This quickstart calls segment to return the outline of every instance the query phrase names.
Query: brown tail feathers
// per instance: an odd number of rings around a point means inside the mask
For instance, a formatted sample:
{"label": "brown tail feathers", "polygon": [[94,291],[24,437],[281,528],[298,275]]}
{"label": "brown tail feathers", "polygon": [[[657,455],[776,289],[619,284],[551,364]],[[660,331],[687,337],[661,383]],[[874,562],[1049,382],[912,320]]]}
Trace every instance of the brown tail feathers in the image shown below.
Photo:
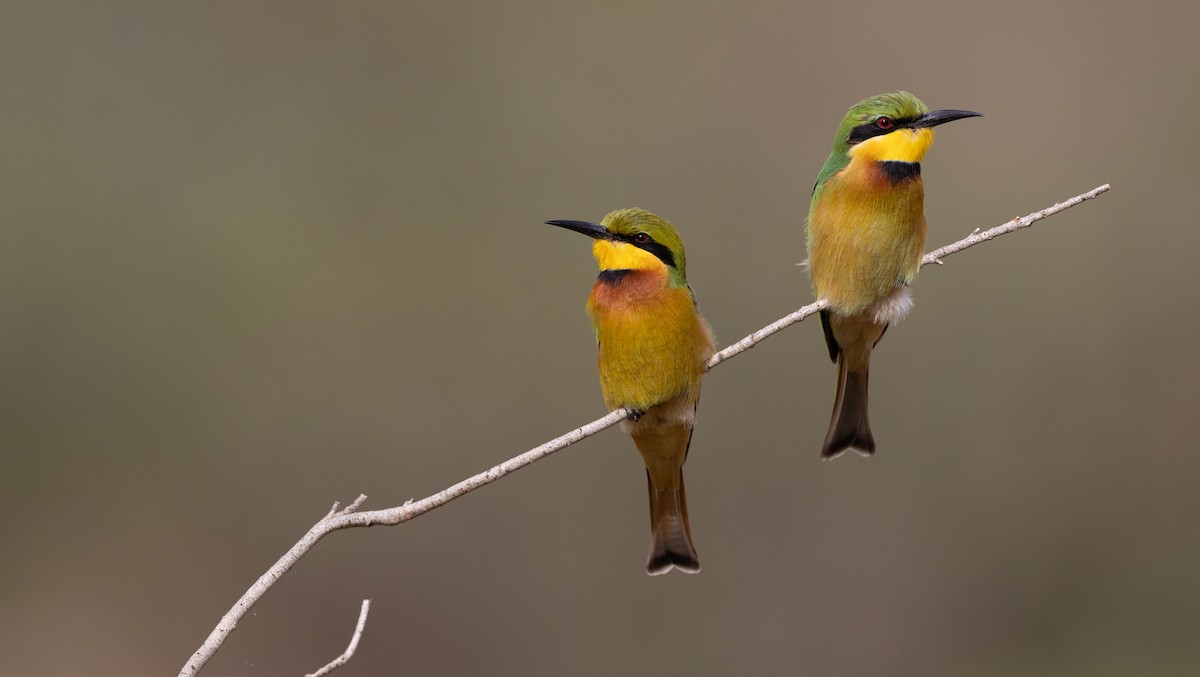
{"label": "brown tail feathers", "polygon": [[701,568],[691,537],[682,471],[690,443],[692,428],[690,424],[659,425],[652,429],[641,431],[632,437],[642,456],[647,470],[652,538],[646,569],[649,575],[659,575],[676,568],[686,573],[697,573]]}
{"label": "brown tail feathers", "polygon": [[686,500],[681,466],[678,470],[678,481],[675,486],[657,487],[648,469],[647,474],[650,501],[652,540],[646,566],[647,574],[654,575],[666,573],[673,567],[685,573],[697,573],[700,569],[700,563],[691,539]]}
{"label": "brown tail feathers", "polygon": [[846,356],[843,352],[838,358],[838,380],[837,389],[831,422],[821,453],[822,459],[832,459],[847,450],[853,450],[865,456],[870,456],[875,450],[875,444],[870,428],[868,417],[868,364],[864,361],[860,370],[852,371],[847,368]]}

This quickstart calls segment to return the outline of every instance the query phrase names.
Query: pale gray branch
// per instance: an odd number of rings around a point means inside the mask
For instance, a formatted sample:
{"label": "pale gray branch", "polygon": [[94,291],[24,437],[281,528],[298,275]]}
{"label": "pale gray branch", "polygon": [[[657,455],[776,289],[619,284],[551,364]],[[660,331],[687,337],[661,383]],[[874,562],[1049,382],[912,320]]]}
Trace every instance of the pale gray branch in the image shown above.
{"label": "pale gray branch", "polygon": [[1036,212],[1012,220],[983,232],[976,231],[963,239],[930,252],[923,257],[922,266],[934,263],[941,265],[941,258],[997,237],[1029,226],[1038,221],[1094,198],[1110,189],[1110,184],[1104,184],[1084,193]]}
{"label": "pale gray branch", "polygon": [[[315,672],[307,674],[306,677],[321,677],[346,664],[350,661],[354,654],[364,629],[370,606],[370,599],[362,600],[361,608],[357,623],[348,646],[344,652],[333,660]],[[360,494],[360,499],[365,500],[365,496]]]}
{"label": "pale gray branch", "polygon": [[[1110,189],[1110,184],[1105,184],[1084,193],[1036,212],[1010,221],[982,232],[977,229],[970,235],[958,241],[930,252],[924,256],[921,263],[922,267],[931,263],[942,264],[941,258],[1002,235],[1030,226],[1034,223],[1083,202],[1094,198]],[[753,347],[766,338],[822,310],[828,303],[823,298],[784,317],[730,345],[713,355],[706,368],[710,369],[733,356]]]}
{"label": "pale gray branch", "polygon": [[[253,605],[322,538],[330,532],[346,528],[399,524],[430,511],[596,433],[615,425],[627,416],[628,411],[622,408],[491,468],[424,499],[388,509],[357,512],[366,497],[362,496],[339,512],[336,502],[333,509],[310,529],[301,539],[253,584],[222,618],[199,649],[192,655],[179,674],[184,677],[197,674]],[[976,231],[964,239],[933,251],[924,257],[922,264],[939,263],[941,258],[996,237],[1025,227],[1109,190],[1110,186],[1106,184],[1073,198],[982,232]],[[756,345],[768,337],[820,311],[828,304],[822,299],[801,308],[714,354],[707,365],[708,369]]]}

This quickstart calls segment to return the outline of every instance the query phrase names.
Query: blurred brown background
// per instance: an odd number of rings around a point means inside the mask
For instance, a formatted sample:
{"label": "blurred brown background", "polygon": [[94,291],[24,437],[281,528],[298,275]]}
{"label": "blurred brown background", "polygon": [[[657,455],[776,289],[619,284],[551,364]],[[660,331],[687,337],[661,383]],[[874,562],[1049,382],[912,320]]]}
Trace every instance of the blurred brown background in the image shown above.
{"label": "blurred brown background", "polygon": [[805,322],[712,372],[686,476],[702,575],[649,578],[641,572],[649,535],[643,470],[629,440],[611,430],[403,527],[334,533],[242,622],[205,674],[241,676],[303,674],[344,649],[362,597],[375,602],[351,675],[1193,675],[1200,671],[1200,487],[1196,181],[1197,3],[693,3],[6,2],[0,12],[0,530],[0,658],[8,675],[173,675],[242,591],[336,501],[367,493],[375,509],[422,497],[603,414],[584,302],[596,271],[585,240],[541,224],[547,218],[598,219],[615,207],[642,206],[673,220],[686,238],[691,283],[724,345],[811,300],[800,262],[808,194],[846,107],[869,94],[906,88],[936,107],[981,110],[987,117],[945,126],[924,165],[931,248],[1110,181],[1114,191],[1025,231],[955,256],[919,278],[916,312],[880,346],[871,383],[877,457],[818,461],[835,382],[817,323]]}

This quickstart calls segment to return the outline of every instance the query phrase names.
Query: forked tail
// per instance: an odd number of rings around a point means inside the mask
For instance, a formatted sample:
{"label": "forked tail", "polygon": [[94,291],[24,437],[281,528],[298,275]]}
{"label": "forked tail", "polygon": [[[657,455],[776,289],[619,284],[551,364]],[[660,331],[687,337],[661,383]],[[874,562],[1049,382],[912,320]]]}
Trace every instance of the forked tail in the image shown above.
{"label": "forked tail", "polygon": [[838,357],[838,382],[831,422],[821,453],[823,459],[831,459],[850,449],[869,457],[875,450],[875,444],[870,428],[868,417],[868,364],[864,361],[861,370],[852,371],[847,367],[845,352]]}
{"label": "forked tail", "polygon": [[697,573],[701,567],[691,539],[686,497],[683,479],[683,465],[686,460],[692,433],[691,422],[684,424],[661,425],[635,433],[633,438],[646,466],[648,483],[652,539],[646,569],[649,575],[659,575],[676,568],[686,573]]}
{"label": "forked tail", "polygon": [[700,569],[700,563],[691,539],[681,465],[676,469],[677,481],[666,486],[657,486],[648,468],[647,475],[650,500],[652,539],[646,568],[648,575],[658,575],[670,571],[672,567],[686,573],[697,573]]}

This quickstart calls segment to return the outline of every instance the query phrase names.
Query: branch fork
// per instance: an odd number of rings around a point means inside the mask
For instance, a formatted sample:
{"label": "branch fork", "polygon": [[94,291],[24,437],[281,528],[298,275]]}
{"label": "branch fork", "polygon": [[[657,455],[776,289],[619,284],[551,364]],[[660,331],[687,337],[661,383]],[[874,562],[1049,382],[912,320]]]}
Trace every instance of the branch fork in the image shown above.
{"label": "branch fork", "polygon": [[[630,415],[631,411],[621,408],[433,495],[419,501],[409,499],[401,506],[380,510],[357,512],[368,497],[361,495],[340,511],[336,501],[329,513],[318,522],[286,553],[252,585],[222,618],[199,649],[194,653],[179,673],[180,677],[195,676],[216,652],[226,638],[255,603],[322,538],[329,533],[344,528],[399,524],[430,511],[577,442],[615,425]],[[923,257],[921,265],[944,265],[943,258],[975,245],[1030,226],[1036,222],[1098,196],[1111,188],[1108,183],[1064,201],[981,232],[978,227],[963,239],[930,252]],[[829,303],[822,298],[756,331],[713,355],[705,367],[707,371],[730,358],[753,347],[770,336],[824,309]],[[366,621],[370,600],[364,600],[357,627],[346,652],[313,675],[323,675],[348,661],[356,647]]]}

